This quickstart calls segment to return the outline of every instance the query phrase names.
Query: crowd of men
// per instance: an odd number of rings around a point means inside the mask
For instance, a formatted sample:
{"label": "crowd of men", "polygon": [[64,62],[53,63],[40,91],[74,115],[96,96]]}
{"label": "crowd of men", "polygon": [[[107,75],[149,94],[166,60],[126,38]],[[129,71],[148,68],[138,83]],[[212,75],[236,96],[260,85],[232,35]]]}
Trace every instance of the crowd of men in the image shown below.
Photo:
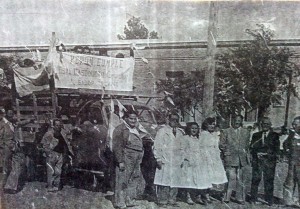
{"label": "crowd of men", "polygon": [[[229,128],[222,130],[209,130],[209,125],[217,124],[206,124],[209,133],[217,132],[211,136],[217,136],[219,146],[217,152],[222,160],[225,177],[225,181],[218,182],[225,183],[224,192],[221,201],[225,204],[233,201],[239,204],[245,204],[246,200],[253,204],[258,204],[258,187],[263,177],[264,185],[265,204],[273,205],[274,181],[276,164],[280,155],[280,133],[273,131],[270,118],[265,117],[260,120],[260,129],[255,132],[243,126],[243,116],[237,114]],[[144,147],[143,140],[152,139],[150,135],[138,121],[138,113],[133,110],[128,110],[124,115],[122,122],[113,132],[112,145],[114,172],[113,178],[114,204],[116,208],[125,208],[138,205],[135,200],[142,197],[145,187],[145,182],[141,169],[141,165],[144,154]],[[192,164],[186,153],[181,157],[183,143],[180,139],[189,140],[201,140],[202,136],[198,124],[193,123],[190,130],[183,130],[179,123],[179,116],[173,111],[168,117],[167,123],[159,129],[154,141],[153,150],[156,163],[156,169],[154,183],[157,187],[156,194],[157,203],[164,207],[168,205],[177,206],[176,200],[178,192],[178,185],[182,179],[191,177],[185,172],[179,172],[190,166],[200,167],[206,159],[194,159]],[[60,119],[54,119],[41,140],[41,149],[46,160],[47,186],[49,192],[55,192],[62,189],[61,177],[65,166],[71,161],[74,154],[69,138],[70,134],[84,131],[76,127],[71,131],[66,132]],[[1,148],[4,154],[3,161],[3,173],[4,177],[3,186],[4,191],[17,192],[20,188],[19,180],[21,175],[21,169],[25,159],[22,150],[22,143],[19,139],[20,128],[34,119],[19,121],[15,119],[11,110],[0,109],[0,132]],[[300,116],[294,119],[286,139],[283,144],[284,152],[288,160],[288,171],[286,180],[283,186],[284,204],[298,206],[293,200],[293,195],[295,184],[299,184],[300,172]],[[189,196],[192,188],[197,197],[201,190],[211,188],[198,186],[192,187],[185,187],[181,185],[180,189],[186,189],[187,203],[192,204],[196,203],[207,204],[211,201],[207,198],[203,201],[195,199],[195,195]],[[247,193],[245,183],[245,167],[252,165],[252,177],[250,199],[246,199]],[[178,175],[182,175],[176,183],[174,179],[178,170]],[[187,135],[191,135],[190,139],[183,137]],[[236,196],[232,196],[234,190]],[[214,182],[207,182],[213,184]]]}

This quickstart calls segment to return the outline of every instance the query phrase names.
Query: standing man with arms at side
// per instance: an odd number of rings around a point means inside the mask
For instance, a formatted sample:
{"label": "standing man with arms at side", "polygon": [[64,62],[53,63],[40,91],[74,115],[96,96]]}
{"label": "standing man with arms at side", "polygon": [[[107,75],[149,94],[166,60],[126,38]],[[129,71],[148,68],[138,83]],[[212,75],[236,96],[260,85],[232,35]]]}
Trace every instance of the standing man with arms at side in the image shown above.
{"label": "standing man with arms at side", "polygon": [[138,196],[143,194],[143,191],[145,184],[141,171],[140,165],[142,161],[144,153],[143,142],[143,137],[147,137],[148,135],[138,122],[138,113],[131,109],[124,113],[124,119],[123,123],[116,127],[113,133],[113,147],[112,147],[116,165],[116,171],[115,194],[115,207],[120,208],[125,208],[130,207],[137,206],[135,200]]}
{"label": "standing man with arms at side", "polygon": [[5,133],[6,137],[5,147],[5,167],[4,188],[5,193],[14,193],[18,192],[21,188],[23,182],[21,177],[23,173],[26,166],[25,162],[26,158],[24,151],[24,145],[23,141],[21,137],[21,128],[30,122],[34,122],[35,118],[18,121],[12,109],[8,109],[6,112],[6,117],[2,119],[6,124],[6,129]]}
{"label": "standing man with arms at side", "polygon": [[279,135],[271,129],[272,123],[268,117],[263,117],[261,123],[262,131],[254,133],[251,140],[250,149],[252,156],[252,172],[251,195],[251,202],[255,204],[257,203],[258,193],[258,187],[263,174],[264,182],[265,199],[270,207],[273,203],[274,181],[275,172],[277,157],[279,155],[280,147]]}
{"label": "standing man with arms at side", "polygon": [[176,178],[176,175],[178,175],[176,167],[181,166],[176,164],[176,159],[179,152],[175,152],[177,151],[180,145],[180,139],[184,136],[184,131],[179,128],[179,117],[176,112],[172,112],[169,116],[169,123],[160,129],[158,131],[155,138],[154,143],[154,155],[157,162],[157,167],[155,175],[154,184],[157,185],[157,194],[158,204],[163,207],[167,207],[167,204],[174,206],[178,206],[176,200],[178,189],[173,186],[179,182],[174,182]]}
{"label": "standing man with arms at side", "polygon": [[228,180],[228,182],[225,188],[225,194],[223,202],[228,203],[230,200],[233,189],[236,191],[236,202],[240,204],[245,204],[246,191],[245,190],[245,168],[249,163],[249,159],[248,152],[250,141],[250,133],[247,129],[242,127],[243,117],[242,115],[237,115],[233,120],[232,127],[226,129],[222,131],[220,141],[220,148],[222,153],[224,157],[224,164]]}

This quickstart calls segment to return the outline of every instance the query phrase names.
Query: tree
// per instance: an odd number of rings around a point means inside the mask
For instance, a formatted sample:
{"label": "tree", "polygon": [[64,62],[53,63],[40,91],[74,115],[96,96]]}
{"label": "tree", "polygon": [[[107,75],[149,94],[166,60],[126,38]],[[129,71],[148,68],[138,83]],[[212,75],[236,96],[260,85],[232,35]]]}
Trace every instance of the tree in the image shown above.
{"label": "tree", "polygon": [[151,33],[150,31],[149,38],[150,39],[159,39],[158,34],[157,32],[153,31]]}
{"label": "tree", "polygon": [[123,40],[140,39],[149,39],[147,38],[154,39],[158,39],[158,33],[154,31],[152,31],[149,35],[149,31],[148,30],[142,22],[140,18],[139,17],[135,17],[133,16],[127,21],[127,25],[125,25],[124,30],[124,34],[126,35],[122,35],[118,34],[117,36],[119,40]]}
{"label": "tree", "polygon": [[[239,46],[239,47],[230,49],[221,54],[217,58],[217,62],[215,88],[215,101],[214,105],[216,109],[223,117],[227,117],[231,114],[238,114],[245,110],[254,110],[258,109],[258,119],[265,115],[269,107],[272,103],[279,102],[283,99],[282,94],[288,90],[288,79],[292,71],[295,75],[299,73],[297,68],[291,61],[291,57],[293,53],[288,47],[270,47],[270,42],[274,35],[273,31],[258,24],[258,28],[254,30],[247,29],[246,32],[253,37],[253,40]],[[295,87],[291,88],[295,94]]]}
{"label": "tree", "polygon": [[173,108],[179,109],[183,117],[188,113],[195,121],[196,111],[199,111],[199,106],[201,105],[203,96],[203,82],[204,76],[202,71],[197,71],[197,77],[194,73],[190,74],[185,74],[184,76],[173,79],[159,80],[157,84],[158,93],[164,92],[167,93],[165,99],[171,98],[174,105],[170,104],[171,102],[165,101],[165,108],[169,110]]}

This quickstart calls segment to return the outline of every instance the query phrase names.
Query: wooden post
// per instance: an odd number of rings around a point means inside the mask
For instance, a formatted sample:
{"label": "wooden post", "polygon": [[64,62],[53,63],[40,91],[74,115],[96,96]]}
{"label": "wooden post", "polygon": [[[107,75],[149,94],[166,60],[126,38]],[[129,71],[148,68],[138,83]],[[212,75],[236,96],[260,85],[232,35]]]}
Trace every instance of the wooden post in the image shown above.
{"label": "wooden post", "polygon": [[293,73],[294,72],[290,71],[288,83],[287,98],[286,104],[285,115],[284,126],[287,127],[288,123],[289,108],[290,104],[290,99],[291,89],[292,77]]}
{"label": "wooden post", "polygon": [[214,91],[214,87],[215,65],[215,58],[217,43],[216,38],[217,34],[217,30],[216,26],[217,22],[217,11],[216,6],[217,2],[212,2],[211,0],[210,4],[209,19],[208,33],[207,52],[208,66],[206,70],[205,71],[204,81],[203,96],[203,103],[202,114],[203,118],[210,116],[214,113],[213,107]]}
{"label": "wooden post", "polygon": [[20,107],[19,103],[19,99],[17,97],[15,100],[16,104],[16,108],[17,120],[19,123],[21,120]]}
{"label": "wooden post", "polygon": [[32,96],[33,102],[33,112],[35,117],[39,116],[38,115],[37,106],[37,99],[35,94],[33,92]]}
{"label": "wooden post", "polygon": [[[17,97],[15,101],[16,101],[17,116],[17,121],[20,122],[21,120],[20,107],[19,100]],[[22,142],[23,142],[23,133],[21,127],[18,127],[17,131],[19,135],[19,141]]]}
{"label": "wooden post", "polygon": [[[51,61],[50,66],[51,66],[50,83],[50,88],[52,99],[52,103],[53,113],[52,117],[56,118],[55,117],[57,116],[57,110],[56,112],[57,106],[57,99],[55,91],[54,72],[55,74],[54,70],[53,61]],[[54,50],[55,46],[56,39],[55,32],[52,32],[52,36],[51,41],[49,48],[49,53],[52,53],[52,50]]]}
{"label": "wooden post", "polygon": [[[35,94],[33,92],[32,96],[33,102],[33,110],[35,119],[37,120],[38,116],[38,114],[37,107],[38,109],[37,102],[37,98]],[[34,130],[35,133],[38,132],[38,128],[35,127]]]}

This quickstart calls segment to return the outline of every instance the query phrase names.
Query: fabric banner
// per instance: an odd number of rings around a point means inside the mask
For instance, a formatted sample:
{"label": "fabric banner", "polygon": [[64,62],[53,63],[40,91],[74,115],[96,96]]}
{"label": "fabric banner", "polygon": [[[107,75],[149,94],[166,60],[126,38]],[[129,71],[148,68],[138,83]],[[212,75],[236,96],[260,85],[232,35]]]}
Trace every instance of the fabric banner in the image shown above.
{"label": "fabric banner", "polygon": [[99,89],[121,91],[133,91],[133,81],[134,61],[134,57],[126,58],[116,58],[100,56],[80,54],[71,53],[65,52],[59,58],[60,62],[55,62],[53,63],[55,83],[55,88],[88,89]]}
{"label": "fabric banner", "polygon": [[48,72],[47,72],[45,67],[41,64],[39,68],[29,67],[20,67],[19,65],[15,65],[13,68],[14,73],[14,77],[16,89],[20,97],[25,96],[32,93],[34,91],[40,91],[45,89],[49,89],[49,83]]}
{"label": "fabric banner", "polygon": [[31,59],[34,63],[34,65],[29,67],[21,67],[17,64],[16,64],[12,67],[14,74],[14,79],[17,93],[18,93],[20,97],[22,97],[30,94],[34,92],[35,91],[39,91],[47,89],[50,89],[49,82],[50,84],[49,79],[50,77],[53,73],[53,63],[57,63],[59,59],[61,53],[58,53],[55,49],[55,47],[49,47],[49,51],[47,55],[47,57],[43,62],[39,61],[41,60],[40,55],[38,49],[37,51],[37,55],[38,59]]}

